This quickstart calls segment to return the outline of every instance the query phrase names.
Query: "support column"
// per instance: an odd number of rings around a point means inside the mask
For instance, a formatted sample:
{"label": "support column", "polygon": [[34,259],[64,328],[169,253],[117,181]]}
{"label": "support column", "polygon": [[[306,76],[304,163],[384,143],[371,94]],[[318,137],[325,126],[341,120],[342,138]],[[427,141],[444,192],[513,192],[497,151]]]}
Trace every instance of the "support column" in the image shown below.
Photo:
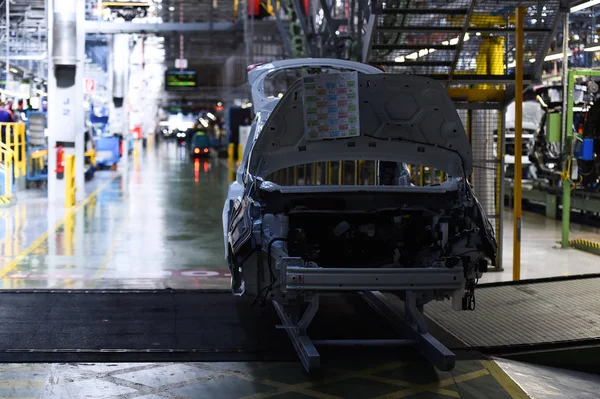
{"label": "support column", "polygon": [[569,30],[569,14],[565,12],[563,26],[563,51],[562,78],[563,89],[562,136],[563,154],[567,154],[568,156],[562,166],[563,173],[561,178],[563,187],[562,206],[562,221],[561,248],[569,248],[569,237],[571,202],[571,185],[569,173],[570,171],[570,162],[572,162],[572,142],[573,110],[574,80],[575,76],[570,74],[568,70]]}
{"label": "support column", "polygon": [[513,245],[513,281],[520,280],[521,262],[522,199],[522,108],[523,98],[524,48],[524,39],[523,28],[525,8],[521,7],[517,7],[516,14],[516,54],[515,59],[516,63],[515,74],[515,148],[514,155],[515,159],[514,164],[514,223],[513,228],[514,232]]}
{"label": "support column", "polygon": [[112,120],[111,125],[111,132],[122,136],[123,140],[123,154],[120,164],[122,169],[127,170],[129,162],[128,155],[129,129],[128,92],[128,82],[130,53],[129,40],[129,35],[125,34],[115,34],[112,39],[112,44],[111,48],[112,52],[111,60],[112,68],[112,91],[113,109],[109,117]]}
{"label": "support column", "polygon": [[48,184],[48,198],[51,203],[64,203],[65,197],[65,184],[64,175],[57,173],[57,145],[63,147],[64,155],[74,154],[76,158],[75,176],[76,186],[76,202],[85,199],[84,181],[84,119],[83,66],[85,55],[85,33],[84,29],[85,3],[77,0],[48,0],[48,129],[49,161]]}

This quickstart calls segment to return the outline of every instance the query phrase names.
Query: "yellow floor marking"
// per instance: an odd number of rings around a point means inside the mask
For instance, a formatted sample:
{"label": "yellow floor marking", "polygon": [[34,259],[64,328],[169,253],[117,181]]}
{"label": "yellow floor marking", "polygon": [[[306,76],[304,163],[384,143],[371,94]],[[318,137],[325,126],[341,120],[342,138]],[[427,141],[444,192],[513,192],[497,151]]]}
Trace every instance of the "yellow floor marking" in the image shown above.
{"label": "yellow floor marking", "polygon": [[50,366],[46,364],[21,364],[15,363],[13,364],[4,364],[0,365],[0,373],[5,372],[21,372],[48,371],[50,370]]}
{"label": "yellow floor marking", "polygon": [[110,185],[119,175],[114,175],[108,182],[97,189],[95,191],[74,207],[67,211],[65,215],[52,229],[47,231],[39,237],[27,248],[1,269],[0,270],[0,278],[2,278],[15,269],[22,260],[39,246],[43,241],[47,239],[51,232],[55,232],[60,226],[64,224],[66,219],[72,216],[93,198]]}
{"label": "yellow floor marking", "polygon": [[491,360],[483,360],[479,362],[489,371],[489,372],[494,378],[504,389],[513,399],[528,399],[529,397],[519,386],[518,384],[507,375],[497,363]]}
{"label": "yellow floor marking", "polygon": [[485,368],[477,371],[431,383],[422,385],[414,385],[412,388],[392,393],[379,396],[373,399],[392,399],[401,398],[427,391],[436,393],[452,397],[460,397],[460,395],[455,391],[444,389],[440,389],[459,382],[463,382],[481,377],[490,374]]}
{"label": "yellow floor marking", "polygon": [[26,380],[8,379],[6,380],[0,380],[0,389],[41,389],[45,387],[46,383],[46,379],[36,380]]}
{"label": "yellow floor marking", "polygon": [[377,399],[390,399],[401,398],[424,392],[430,392],[456,398],[460,398],[459,392],[449,389],[443,389],[458,383],[474,379],[491,374],[487,369],[483,369],[455,377],[453,377],[427,384],[419,385],[408,382],[390,378],[376,376],[372,374],[388,370],[392,370],[407,364],[403,363],[391,363],[355,372],[339,369],[333,370],[341,374],[339,375],[297,384],[287,384],[267,379],[259,378],[241,373],[230,373],[240,378],[277,388],[276,391],[260,393],[256,393],[242,398],[243,399],[264,399],[290,392],[295,392],[321,399],[331,399],[337,397],[316,391],[308,388],[315,388],[320,385],[324,385],[343,381],[355,378],[359,378],[366,379],[390,385],[400,386],[408,389],[390,393],[377,397]]}

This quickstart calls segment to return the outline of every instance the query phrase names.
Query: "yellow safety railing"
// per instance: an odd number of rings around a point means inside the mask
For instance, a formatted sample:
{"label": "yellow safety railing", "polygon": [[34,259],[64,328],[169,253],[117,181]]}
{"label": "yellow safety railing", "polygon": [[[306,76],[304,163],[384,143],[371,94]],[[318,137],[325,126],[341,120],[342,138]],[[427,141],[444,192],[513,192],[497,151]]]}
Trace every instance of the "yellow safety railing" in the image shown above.
{"label": "yellow safety railing", "polygon": [[65,207],[69,208],[75,205],[75,194],[76,190],[75,181],[75,155],[71,154],[65,156]]}
{"label": "yellow safety railing", "polygon": [[14,177],[17,178],[21,176],[25,176],[27,172],[26,147],[26,125],[23,123],[17,123],[11,122],[9,123],[0,123],[0,128],[1,136],[0,141],[11,149],[14,153],[14,165],[15,169],[14,173]]}
{"label": "yellow safety railing", "polygon": [[37,174],[41,173],[44,168],[45,163],[48,155],[48,149],[43,149],[41,150],[37,150],[30,153],[30,173]]}
{"label": "yellow safety railing", "polygon": [[4,178],[3,191],[1,194],[2,198],[8,199],[12,197],[13,179],[13,167],[15,156],[15,152],[7,145],[1,142],[0,143],[0,155],[1,159],[0,168],[4,174]]}
{"label": "yellow safety railing", "polygon": [[91,149],[84,153],[84,157],[86,158],[86,162],[90,162],[88,163],[93,167],[97,166],[96,165],[96,151],[95,149]]}

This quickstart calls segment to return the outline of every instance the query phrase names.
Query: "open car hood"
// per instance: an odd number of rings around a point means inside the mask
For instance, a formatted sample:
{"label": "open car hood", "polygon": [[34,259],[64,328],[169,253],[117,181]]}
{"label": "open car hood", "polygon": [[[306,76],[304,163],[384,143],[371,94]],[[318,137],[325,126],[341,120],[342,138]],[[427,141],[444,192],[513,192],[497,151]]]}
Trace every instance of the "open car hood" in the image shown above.
{"label": "open car hood", "polygon": [[444,171],[455,178],[472,174],[472,159],[471,148],[461,121],[456,110],[445,89],[439,82],[418,76],[386,74],[358,74],[359,136],[330,139],[309,139],[305,133],[304,112],[304,84],[302,80],[296,81],[279,101],[260,131],[251,152],[248,164],[248,173],[263,178],[276,171],[291,166],[316,162],[344,160],[372,160],[391,161],[428,166]]}

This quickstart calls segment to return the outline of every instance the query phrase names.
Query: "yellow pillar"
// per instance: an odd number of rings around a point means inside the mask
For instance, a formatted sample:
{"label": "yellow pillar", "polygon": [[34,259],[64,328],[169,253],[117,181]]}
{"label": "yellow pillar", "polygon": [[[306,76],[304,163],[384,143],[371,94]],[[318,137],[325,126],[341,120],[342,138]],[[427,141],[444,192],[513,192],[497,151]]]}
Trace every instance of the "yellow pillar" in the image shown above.
{"label": "yellow pillar", "polygon": [[513,250],[513,281],[520,280],[521,234],[522,202],[522,110],[523,96],[524,50],[523,19],[524,21],[525,8],[519,6],[516,11],[516,48],[515,89],[515,136],[514,189],[514,223],[513,227],[514,231]]}
{"label": "yellow pillar", "polygon": [[231,143],[231,145],[230,143],[227,150],[228,160],[228,167],[231,169],[233,169],[234,165],[234,153],[235,145]]}
{"label": "yellow pillar", "polygon": [[75,205],[75,194],[76,190],[75,183],[75,155],[71,154],[65,156],[65,207],[71,207]]}
{"label": "yellow pillar", "polygon": [[237,165],[240,165],[243,155],[243,151],[244,149],[242,144],[238,144],[237,149]]}

